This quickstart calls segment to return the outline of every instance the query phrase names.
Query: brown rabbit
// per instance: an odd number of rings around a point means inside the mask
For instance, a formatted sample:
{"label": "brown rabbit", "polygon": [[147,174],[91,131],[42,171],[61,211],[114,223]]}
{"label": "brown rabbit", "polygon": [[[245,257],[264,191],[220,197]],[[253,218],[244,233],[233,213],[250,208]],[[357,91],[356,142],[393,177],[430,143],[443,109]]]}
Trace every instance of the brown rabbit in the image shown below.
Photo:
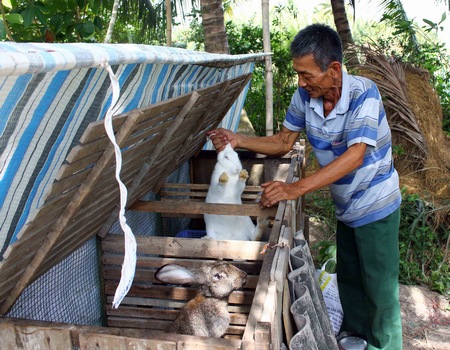
{"label": "brown rabbit", "polygon": [[230,320],[230,316],[227,308],[229,295],[235,290],[241,288],[246,282],[247,274],[231,264],[223,262],[216,262],[214,263],[205,263],[200,268],[196,269],[174,264],[168,264],[163,266],[156,271],[155,276],[160,281],[173,284],[198,284],[200,288],[195,298],[189,301],[180,311],[177,317],[166,332],[190,335],[212,337],[222,337],[228,328]]}

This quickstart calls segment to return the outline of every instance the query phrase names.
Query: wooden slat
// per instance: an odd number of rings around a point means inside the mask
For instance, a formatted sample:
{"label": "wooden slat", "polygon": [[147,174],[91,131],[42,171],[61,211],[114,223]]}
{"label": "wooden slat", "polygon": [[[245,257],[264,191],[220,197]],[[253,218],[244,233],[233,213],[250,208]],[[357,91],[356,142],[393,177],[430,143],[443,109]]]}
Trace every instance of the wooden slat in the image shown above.
{"label": "wooden slat", "polygon": [[[108,316],[141,318],[148,319],[153,319],[173,321],[179,313],[179,309],[168,309],[141,307],[133,306],[129,306],[121,304],[119,308],[115,309],[110,305],[108,303],[107,307],[106,312]],[[230,324],[237,325],[245,326],[248,317],[246,314],[238,313],[230,313]]]}
{"label": "wooden slat", "polygon": [[259,204],[231,204],[194,202],[186,200],[166,200],[164,201],[139,201],[129,208],[130,210],[166,213],[191,214],[215,214],[245,216],[266,216],[271,217],[275,216],[277,208],[260,208]]}
{"label": "wooden slat", "polygon": [[[58,173],[55,178],[56,181],[58,181],[77,173],[86,169],[91,169],[95,164],[101,156],[104,150],[97,152],[79,160],[79,161],[72,163],[67,163],[62,165]],[[110,161],[113,162],[113,160]]]}
{"label": "wooden slat", "polygon": [[[157,237],[150,237],[138,236],[136,238],[138,254],[155,254],[182,258],[185,257],[196,257],[222,259],[232,259],[239,260],[243,259],[252,260],[263,260],[265,256],[260,253],[265,244],[264,242],[242,241],[220,241],[216,240],[202,239],[201,245],[195,240],[187,238]],[[124,244],[123,237],[116,235],[109,235],[102,240],[102,247],[104,251],[123,253],[124,249]]]}
{"label": "wooden slat", "polygon": [[90,170],[91,169],[86,169],[86,170],[70,176],[66,178],[59,181],[55,181],[53,184],[49,194],[45,202],[53,200],[53,198],[58,197],[62,195],[65,195],[68,190],[72,191],[77,189],[87,176]]}
{"label": "wooden slat", "polygon": [[[150,339],[144,338],[125,338],[112,335],[84,333],[80,335],[80,343],[84,346],[90,346],[90,344],[107,344],[100,349],[111,349],[124,350],[133,349],[164,350],[176,350],[180,349],[187,350],[239,350],[241,346],[240,340],[217,338],[206,338],[199,340],[198,337],[171,334],[163,335],[156,335],[156,337]],[[82,347],[81,350],[89,350],[98,348],[88,348]]]}
{"label": "wooden slat", "polygon": [[[170,325],[172,321],[158,320],[139,319],[131,317],[129,318],[121,317],[108,317],[108,326],[115,327],[120,327],[120,325],[127,324],[128,327],[135,328],[147,329],[158,330],[163,330],[167,329]],[[235,334],[242,335],[244,331],[244,327],[237,325],[230,325],[227,330],[227,334]]]}
{"label": "wooden slat", "polygon": [[202,338],[201,340],[197,337],[167,333],[160,331],[156,331],[149,329],[137,329],[117,327],[108,327],[88,326],[31,320],[4,318],[0,318],[0,326],[19,328],[25,328],[34,327],[38,329],[51,329],[63,331],[67,330],[70,331],[74,347],[80,347],[79,339],[80,335],[92,333],[97,334],[106,334],[124,337],[130,337],[142,339],[151,339],[155,345],[160,340],[174,341],[181,344],[183,350],[219,350],[240,349],[240,339],[236,340],[217,338]]}
{"label": "wooden slat", "polygon": [[[143,282],[160,284],[160,282],[154,278],[154,274],[155,270],[148,270],[136,269],[134,279],[134,283],[139,283]],[[104,272],[104,280],[110,280],[108,279],[119,281],[121,276],[121,266],[111,267],[106,266],[103,268]],[[256,287],[258,280],[258,276],[254,276],[248,275],[247,277],[247,281],[245,285],[245,289],[253,289]],[[117,261],[121,263],[123,262],[123,257],[121,257],[121,261]]]}
{"label": "wooden slat", "polygon": [[111,335],[101,334],[84,333],[80,335],[80,350],[88,350],[109,349],[122,350],[135,349],[158,350],[178,350],[177,342],[162,340],[156,341],[153,339],[131,338]]}
{"label": "wooden slat", "polygon": [[[166,264],[175,263],[190,267],[197,268],[201,266],[202,264],[216,261],[216,259],[210,258],[193,259],[177,257],[138,256],[136,264],[137,268],[147,269],[151,269],[155,270],[160,267]],[[252,278],[254,274],[258,275],[261,268],[262,261],[256,261],[234,260],[233,264],[240,269],[244,271],[249,275],[248,277]],[[106,269],[106,265],[116,265],[117,268],[120,268],[123,262],[123,255],[119,255],[116,253],[103,252],[102,261]],[[110,266],[108,267],[112,269],[114,267]]]}
{"label": "wooden slat", "polygon": [[0,323],[0,329],[1,349],[38,349],[43,350],[66,349],[72,349],[73,345],[70,330],[53,329],[30,326],[24,326],[20,327],[4,323]]}
{"label": "wooden slat", "polygon": [[[186,301],[194,298],[197,293],[197,288],[189,287],[183,287],[163,285],[145,285],[137,283],[133,283],[127,295],[130,297],[145,297],[166,300],[182,300]],[[243,291],[239,290],[231,293],[229,299],[229,303],[234,304],[239,304],[250,305],[253,297],[253,293],[249,291]],[[108,295],[114,295],[117,288],[118,282],[113,282],[107,281],[105,287],[105,293]]]}
{"label": "wooden slat", "polygon": [[[172,301],[160,299],[145,298],[135,297],[125,297],[120,305],[126,306],[127,305],[138,306],[153,307],[155,306],[161,308],[165,307],[177,309],[181,309],[186,303],[185,301]],[[234,305],[228,304],[227,308],[230,313],[240,313],[249,314],[250,309],[250,305]],[[106,295],[106,301],[108,305],[112,305],[113,300],[114,296],[110,295]]]}
{"label": "wooden slat", "polygon": [[[150,106],[141,108],[139,110],[141,114],[140,119],[137,119],[137,123],[139,123],[146,119],[154,117],[168,109],[170,109],[172,104],[180,105],[184,105],[189,98],[190,94],[180,96],[170,99],[166,100],[155,103]],[[101,121],[94,122],[89,125],[86,131],[80,139],[80,143],[88,143],[98,139],[106,136],[104,125],[104,120],[99,120]],[[113,125],[113,130],[116,131],[120,128],[126,119],[129,115],[129,113],[124,113],[114,117],[112,121]]]}

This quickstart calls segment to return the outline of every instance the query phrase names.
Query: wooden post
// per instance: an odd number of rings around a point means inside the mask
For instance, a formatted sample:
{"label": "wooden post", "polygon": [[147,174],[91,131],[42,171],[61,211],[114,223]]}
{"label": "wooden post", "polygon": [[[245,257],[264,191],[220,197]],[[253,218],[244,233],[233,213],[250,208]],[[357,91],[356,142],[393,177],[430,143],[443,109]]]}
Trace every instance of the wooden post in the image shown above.
{"label": "wooden post", "polygon": [[[271,55],[266,55],[265,58],[266,84],[266,136],[273,135],[273,83],[272,62]],[[265,53],[271,53],[270,36],[270,29],[269,6],[269,0],[262,0],[262,16],[263,38],[263,45]]]}

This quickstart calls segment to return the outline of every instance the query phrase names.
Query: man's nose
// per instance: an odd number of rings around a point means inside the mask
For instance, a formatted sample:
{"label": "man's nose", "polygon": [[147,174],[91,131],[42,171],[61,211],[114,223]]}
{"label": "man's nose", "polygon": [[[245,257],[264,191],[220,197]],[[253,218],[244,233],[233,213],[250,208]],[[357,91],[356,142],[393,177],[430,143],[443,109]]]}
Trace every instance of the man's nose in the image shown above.
{"label": "man's nose", "polygon": [[303,78],[299,75],[298,76],[298,86],[301,87],[305,87],[306,85],[306,83]]}

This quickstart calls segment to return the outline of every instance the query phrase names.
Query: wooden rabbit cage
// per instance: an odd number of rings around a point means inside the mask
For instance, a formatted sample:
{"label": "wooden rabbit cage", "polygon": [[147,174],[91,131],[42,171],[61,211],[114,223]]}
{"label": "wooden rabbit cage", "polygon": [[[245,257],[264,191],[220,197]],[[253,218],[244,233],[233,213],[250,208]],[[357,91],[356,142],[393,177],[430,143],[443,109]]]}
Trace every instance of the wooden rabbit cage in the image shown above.
{"label": "wooden rabbit cage", "polygon": [[[208,188],[208,184],[185,184],[165,183],[160,190],[161,199],[153,201],[137,201],[129,210],[161,213],[165,221],[178,217],[190,217],[199,221],[204,213],[244,215],[256,217],[262,214],[271,218],[271,223],[262,241],[220,241],[197,238],[151,236],[136,236],[138,251],[136,272],[132,287],[118,308],[112,308],[112,300],[120,278],[124,249],[123,235],[107,234],[101,239],[102,261],[107,327],[93,327],[12,319],[0,319],[0,333],[5,344],[12,344],[19,339],[24,344],[42,344],[43,348],[124,349],[278,349],[284,341],[286,326],[290,327],[288,317],[290,304],[286,302],[286,275],[288,271],[289,248],[292,244],[292,232],[302,224],[298,214],[301,203],[297,201],[282,202],[276,208],[260,209],[257,201],[261,188],[256,185],[248,185],[243,193],[243,205],[205,203],[204,199]],[[196,288],[192,286],[174,286],[155,281],[154,274],[157,268],[168,263],[176,263],[196,267],[204,263],[219,260],[228,261],[248,273],[248,280],[243,288],[231,294],[228,307],[231,317],[230,326],[224,338],[209,338],[172,334],[163,332],[175,318],[179,310],[187,301],[195,296]],[[244,167],[250,163],[263,170],[266,166],[276,166],[289,182],[301,175],[302,148],[289,157],[281,159],[260,158],[243,159]],[[197,167],[202,173],[199,177],[205,176],[205,168],[211,167],[213,162],[206,151],[205,165]],[[203,163],[202,158],[196,157],[190,163]]]}
{"label": "wooden rabbit cage", "polygon": [[[45,179],[49,184],[42,193],[42,201],[17,234],[6,246],[0,266],[0,349],[273,349],[277,349],[292,336],[286,280],[293,233],[302,228],[307,231],[302,199],[280,203],[276,208],[262,210],[257,203],[263,181],[276,179],[294,181],[303,175],[304,145],[300,145],[286,158],[269,158],[241,152],[241,162],[251,175],[241,205],[208,204],[204,201],[216,157],[215,153],[202,151],[207,131],[215,128],[233,106],[250,81],[252,62],[261,57],[253,55],[234,58],[201,54],[188,64],[184,53],[171,48],[161,48],[108,46],[110,65],[117,64],[116,74],[131,74],[118,80],[124,82],[122,103],[135,101],[135,88],[144,84],[139,93],[144,95],[150,89],[155,96],[165,89],[175,95],[113,116],[112,127],[123,158],[121,178],[128,190],[127,210],[157,213],[162,220],[162,231],[156,235],[137,235],[137,267],[132,287],[117,309],[110,307],[120,277],[124,251],[123,234],[112,234],[111,229],[118,217],[119,190],[115,178],[115,149],[107,137],[102,120],[82,118],[111,97],[106,91],[109,85],[108,74],[104,69],[103,48],[90,52],[91,46],[36,46],[31,50],[29,45],[12,44],[12,55],[33,62],[29,71],[24,64],[1,72],[6,77],[4,87],[16,87],[27,80],[7,76],[16,69],[25,69],[16,74],[39,75],[33,85],[22,87],[31,90],[51,88],[54,79],[60,82],[58,72],[45,74],[53,69],[69,69],[68,98],[78,100],[53,108],[49,102],[48,108],[53,113],[61,111],[73,117],[72,108],[84,108],[79,114],[84,132],[73,132],[64,153],[52,152],[58,160],[50,167],[56,170]],[[15,318],[8,315],[26,289],[94,237],[99,241],[101,276],[104,303],[105,327]],[[216,260],[229,261],[248,273],[248,283],[230,296],[229,307],[231,323],[225,337],[217,339],[171,334],[164,331],[183,305],[196,293],[193,286],[175,286],[156,282],[153,274],[160,266],[172,262],[194,266]],[[261,242],[221,241],[167,235],[163,225],[176,218],[191,218],[193,232],[200,229],[204,213],[244,215],[254,218],[262,215],[271,217],[271,224]],[[189,160],[191,184],[165,183],[169,175]],[[66,131],[62,120],[50,115],[40,130],[44,136],[49,128]],[[186,81],[189,89],[192,85],[188,73],[207,85],[185,90],[176,79]],[[24,133],[34,153],[41,137],[31,143],[32,133]],[[11,127],[22,114],[12,108]],[[141,200],[148,193],[158,194],[158,200],[148,201]],[[156,58],[161,51],[167,52],[163,64]],[[154,87],[164,73],[166,85]],[[26,168],[17,176],[22,177],[36,170]],[[50,155],[50,146],[44,145],[45,157]],[[5,64],[14,61],[2,53]],[[137,54],[134,61],[123,54]],[[45,61],[50,57],[50,67],[45,67]],[[70,63],[75,56],[81,62]],[[20,153],[16,160],[26,155]]]}
{"label": "wooden rabbit cage", "polygon": [[[118,309],[113,309],[111,305],[120,274],[120,266],[123,256],[124,245],[122,236],[108,234],[102,241],[103,263],[107,309],[107,322],[109,327],[119,327],[126,325],[130,328],[146,329],[155,332],[165,330],[174,319],[184,303],[195,296],[197,290],[191,286],[174,286],[161,283],[155,280],[154,273],[160,266],[169,263],[175,263],[193,267],[197,267],[206,262],[221,260],[230,262],[248,273],[248,280],[243,289],[232,293],[229,300],[230,326],[224,338],[210,340],[199,348],[218,349],[277,348],[283,341],[282,298],[288,263],[291,232],[293,228],[292,203],[281,203],[277,208],[267,209],[260,209],[257,203],[258,195],[262,189],[258,185],[248,186],[244,192],[242,205],[205,203],[204,199],[208,188],[208,184],[165,184],[161,191],[161,200],[153,201],[139,201],[129,209],[163,213],[166,221],[177,216],[202,220],[203,213],[242,215],[254,217],[262,215],[270,217],[272,223],[261,241],[220,241],[197,238],[169,237],[137,237],[138,245],[137,271],[132,287]],[[295,178],[294,170],[302,159],[300,154],[296,153],[292,158],[276,159],[265,158],[253,159],[253,164],[273,165],[276,161],[289,182]],[[188,337],[171,334],[169,339],[186,347],[199,347],[204,339],[200,337]],[[208,164],[193,167],[194,172],[200,171],[203,177],[207,172]],[[160,336],[154,333],[152,340],[167,342],[167,335]],[[202,163],[202,158],[195,157],[193,163]],[[248,159],[243,159],[244,167],[252,162]]]}

